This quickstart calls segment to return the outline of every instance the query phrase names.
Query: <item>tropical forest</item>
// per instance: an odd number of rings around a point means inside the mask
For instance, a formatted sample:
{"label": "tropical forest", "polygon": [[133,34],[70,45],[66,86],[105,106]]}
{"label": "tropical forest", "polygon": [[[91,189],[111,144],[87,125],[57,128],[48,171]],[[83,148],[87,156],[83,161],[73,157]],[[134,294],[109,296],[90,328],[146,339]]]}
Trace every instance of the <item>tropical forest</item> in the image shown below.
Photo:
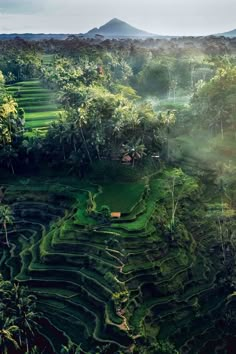
{"label": "tropical forest", "polygon": [[[221,36],[164,38],[113,38],[91,32],[91,36],[69,35],[65,38],[26,38],[19,36],[0,38],[0,353],[5,354],[236,354],[236,82],[236,39]],[[107,26],[125,26],[115,18]]]}

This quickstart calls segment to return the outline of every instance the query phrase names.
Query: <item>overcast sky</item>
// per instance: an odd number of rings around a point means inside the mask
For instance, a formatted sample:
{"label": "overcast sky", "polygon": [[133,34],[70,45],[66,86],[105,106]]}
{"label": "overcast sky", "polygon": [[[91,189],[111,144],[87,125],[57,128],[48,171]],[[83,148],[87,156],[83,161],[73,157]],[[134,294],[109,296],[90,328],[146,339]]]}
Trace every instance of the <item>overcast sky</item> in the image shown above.
{"label": "overcast sky", "polygon": [[236,28],[236,0],[0,0],[0,33],[22,32],[67,33],[76,33],[85,32],[94,27],[99,27],[114,17],[124,20],[134,26],[147,31],[158,34],[183,35],[196,35],[217,33],[231,30]]}

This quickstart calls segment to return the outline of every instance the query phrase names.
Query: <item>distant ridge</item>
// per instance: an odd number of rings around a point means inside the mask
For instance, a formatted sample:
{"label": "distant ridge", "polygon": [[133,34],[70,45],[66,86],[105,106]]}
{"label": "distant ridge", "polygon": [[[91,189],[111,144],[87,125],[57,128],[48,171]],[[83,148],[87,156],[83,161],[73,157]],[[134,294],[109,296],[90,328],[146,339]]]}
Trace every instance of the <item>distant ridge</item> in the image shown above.
{"label": "distant ridge", "polygon": [[50,34],[40,33],[36,34],[32,33],[12,33],[8,34],[0,34],[0,40],[11,40],[16,38],[20,38],[24,40],[32,41],[32,40],[36,41],[41,40],[54,39],[63,40],[69,37],[71,35],[69,34]]}
{"label": "distant ridge", "polygon": [[94,28],[86,33],[85,32],[84,37],[90,38],[94,38],[97,35],[103,36],[109,38],[139,38],[156,37],[157,35],[149,33],[145,31],[136,28],[123,21],[116,18],[114,18],[102,26],[98,28]]}
{"label": "distant ridge", "polygon": [[83,33],[77,34],[48,34],[40,33],[36,34],[32,33],[27,33],[19,34],[15,33],[7,34],[0,34],[0,40],[5,40],[14,39],[17,37],[26,40],[33,40],[38,41],[36,40],[54,39],[63,40],[71,36],[81,37],[86,38],[95,38],[99,36],[106,38],[140,38],[138,39],[153,37],[158,37],[162,38],[164,36],[158,36],[136,28],[132,26],[127,23],[116,18],[114,18],[102,26],[98,28],[94,28],[86,33],[82,34]]}
{"label": "distant ridge", "polygon": [[236,29],[232,30],[227,32],[216,34],[216,36],[223,36],[228,38],[232,38],[236,37]]}
{"label": "distant ridge", "polygon": [[[37,41],[54,39],[59,40],[63,40],[76,37],[81,38],[91,38],[118,39],[124,39],[128,38],[133,39],[144,39],[148,38],[161,39],[166,39],[186,37],[192,38],[197,36],[160,35],[151,33],[137,28],[117,18],[114,18],[98,28],[94,28],[85,33],[72,34],[68,33],[15,33],[5,34],[7,33],[0,34],[0,40],[8,40],[12,39],[19,38],[30,41]],[[211,35],[217,38],[223,36],[226,38],[236,38],[236,28],[235,30],[216,34]],[[212,37],[209,34],[202,37]]]}

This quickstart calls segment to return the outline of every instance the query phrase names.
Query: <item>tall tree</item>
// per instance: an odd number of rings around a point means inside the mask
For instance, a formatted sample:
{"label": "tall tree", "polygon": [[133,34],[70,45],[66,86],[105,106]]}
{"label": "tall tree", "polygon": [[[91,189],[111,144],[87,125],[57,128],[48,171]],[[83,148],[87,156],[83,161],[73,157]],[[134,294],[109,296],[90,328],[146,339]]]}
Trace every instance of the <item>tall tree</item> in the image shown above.
{"label": "tall tree", "polygon": [[8,205],[0,205],[0,223],[1,223],[5,233],[6,243],[9,248],[10,246],[8,236],[8,232],[7,228],[9,224],[10,225],[13,224],[14,220],[14,218],[12,210]]}
{"label": "tall tree", "polygon": [[141,139],[139,138],[138,140],[133,142],[133,143],[125,145],[122,146],[123,157],[128,156],[130,156],[132,159],[132,165],[134,168],[135,162],[136,161],[142,159],[146,154],[145,150],[146,150],[145,146],[141,143]]}

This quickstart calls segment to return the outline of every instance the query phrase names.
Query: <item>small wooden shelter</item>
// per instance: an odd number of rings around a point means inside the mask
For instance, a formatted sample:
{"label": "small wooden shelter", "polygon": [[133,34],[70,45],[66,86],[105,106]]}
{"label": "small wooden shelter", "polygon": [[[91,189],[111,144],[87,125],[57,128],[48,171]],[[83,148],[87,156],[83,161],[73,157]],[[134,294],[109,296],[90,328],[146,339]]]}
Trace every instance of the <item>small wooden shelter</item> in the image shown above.
{"label": "small wooden shelter", "polygon": [[111,212],[111,218],[115,218],[119,219],[121,216],[121,212]]}
{"label": "small wooden shelter", "polygon": [[126,164],[130,164],[132,161],[132,157],[129,155],[124,155],[122,159],[122,163]]}

